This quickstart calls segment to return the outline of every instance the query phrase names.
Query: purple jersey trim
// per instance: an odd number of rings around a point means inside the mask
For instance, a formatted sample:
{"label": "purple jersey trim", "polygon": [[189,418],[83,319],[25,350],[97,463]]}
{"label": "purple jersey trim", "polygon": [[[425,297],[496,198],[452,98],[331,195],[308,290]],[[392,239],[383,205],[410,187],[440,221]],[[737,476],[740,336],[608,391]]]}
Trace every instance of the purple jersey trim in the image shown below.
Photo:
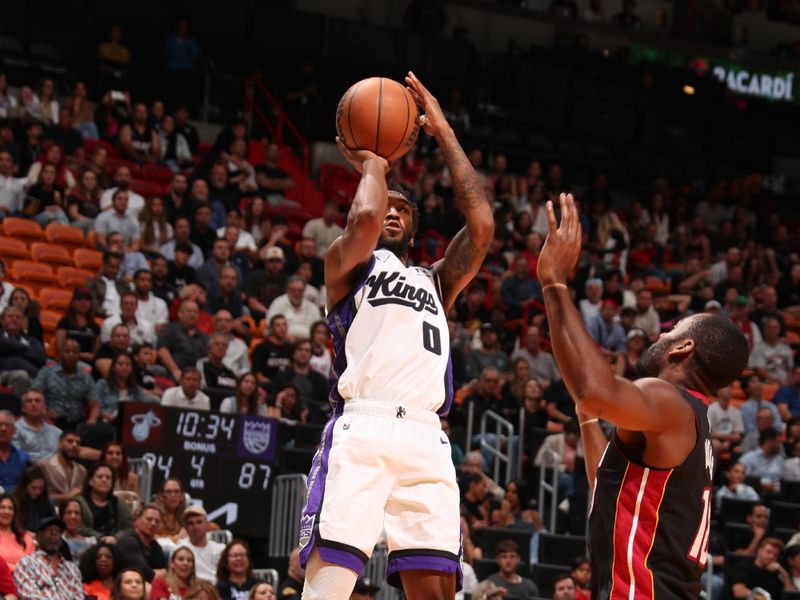
{"label": "purple jersey trim", "polygon": [[374,253],[368,263],[362,276],[350,292],[332,307],[327,318],[329,328],[332,338],[334,357],[333,363],[334,379],[329,397],[330,404],[340,412],[343,408],[344,400],[338,391],[338,379],[347,367],[345,348],[346,336],[357,312],[354,300],[355,295],[362,289],[376,262]]}
{"label": "purple jersey trim", "polygon": [[363,561],[353,553],[343,549],[326,547],[320,544],[318,548],[319,553],[322,560],[345,567],[355,572],[359,577],[362,575],[365,565]]}
{"label": "purple jersey trim", "polygon": [[456,558],[450,558],[439,555],[428,555],[425,550],[418,550],[419,554],[411,554],[405,551],[403,556],[393,556],[394,553],[390,554],[388,562],[386,579],[389,584],[399,589],[403,589],[400,572],[406,570],[427,570],[456,575],[456,591],[461,591],[463,576],[460,561]]}
{"label": "purple jersey trim", "polygon": [[325,426],[322,435],[322,442],[313,460],[309,477],[309,487],[306,502],[301,515],[299,536],[301,540],[308,535],[308,540],[302,547],[300,553],[301,566],[305,566],[315,543],[316,527],[316,521],[321,510],[328,470],[328,464],[333,433],[337,419],[341,416],[341,412],[336,412]]}

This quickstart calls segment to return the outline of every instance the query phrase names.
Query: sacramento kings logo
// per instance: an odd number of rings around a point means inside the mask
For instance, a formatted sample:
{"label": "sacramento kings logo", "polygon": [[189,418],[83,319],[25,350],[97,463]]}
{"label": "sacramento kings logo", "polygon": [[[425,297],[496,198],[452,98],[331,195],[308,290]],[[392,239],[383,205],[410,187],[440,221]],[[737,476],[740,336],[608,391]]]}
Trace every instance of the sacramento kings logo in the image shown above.
{"label": "sacramento kings logo", "polygon": [[252,420],[245,420],[243,423],[242,439],[245,449],[252,454],[257,455],[263,454],[269,448],[271,437],[271,431],[272,425],[268,422]]}

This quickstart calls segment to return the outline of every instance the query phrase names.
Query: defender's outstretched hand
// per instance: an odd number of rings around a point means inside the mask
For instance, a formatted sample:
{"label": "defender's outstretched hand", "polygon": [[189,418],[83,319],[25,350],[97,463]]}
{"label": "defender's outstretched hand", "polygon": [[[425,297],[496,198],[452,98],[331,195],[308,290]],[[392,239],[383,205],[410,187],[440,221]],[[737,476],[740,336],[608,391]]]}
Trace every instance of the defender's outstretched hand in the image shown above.
{"label": "defender's outstretched hand", "polygon": [[546,207],[549,228],[549,232],[538,260],[537,273],[542,287],[554,283],[565,283],[568,277],[572,275],[581,252],[582,240],[582,230],[578,213],[572,194],[561,193],[559,199],[561,211],[561,222],[559,227],[557,223],[553,203],[548,201]]}
{"label": "defender's outstretched hand", "polygon": [[414,98],[418,106],[423,113],[420,117],[420,122],[426,132],[433,137],[434,137],[449,126],[438,101],[417,78],[410,70],[405,79],[409,90]]}
{"label": "defender's outstretched hand", "polygon": [[348,149],[337,135],[336,140],[336,144],[346,160],[355,168],[357,172],[362,173],[364,163],[369,160],[374,160],[382,166],[384,173],[388,172],[389,168],[389,163],[382,157],[370,151],[366,150]]}

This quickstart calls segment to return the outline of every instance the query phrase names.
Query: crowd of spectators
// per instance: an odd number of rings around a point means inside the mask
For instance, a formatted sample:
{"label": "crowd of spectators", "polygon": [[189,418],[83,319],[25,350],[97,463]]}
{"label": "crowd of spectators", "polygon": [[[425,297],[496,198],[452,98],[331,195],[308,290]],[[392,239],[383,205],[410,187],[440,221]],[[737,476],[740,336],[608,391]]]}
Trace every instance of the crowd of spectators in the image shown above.
{"label": "crowd of spectators", "polygon": [[[176,407],[270,416],[285,422],[322,425],[328,418],[332,360],[323,308],[326,304],[322,256],[342,229],[345,206],[327,200],[321,215],[294,229],[278,208],[294,205],[284,194],[297,183],[278,166],[282,148],[267,143],[263,157],[252,158],[245,123],[236,120],[204,149],[183,104],[133,102],[129,92],[106,92],[95,106],[83,82],[62,98],[50,80],[12,92],[0,73],[0,216],[78,226],[103,254],[99,272],[76,289],[51,339],[45,337],[34,297],[0,272],[0,381],[21,403],[22,417],[0,410],[0,554],[20,598],[54,598],[80,584],[96,597],[137,598],[149,588],[151,598],[271,597],[252,576],[253,561],[246,542],[237,539],[224,547],[206,539],[210,525],[203,509],[185,502],[183,483],[167,479],[155,499],[138,497],[138,483],[119,443],[98,450],[81,445],[81,426],[118,422],[121,402],[142,401]],[[559,501],[572,499],[583,459],[574,406],[551,353],[536,264],[547,230],[544,203],[566,189],[575,190],[581,210],[585,249],[570,289],[590,333],[618,376],[633,379],[641,353],[682,317],[702,311],[729,316],[752,345],[749,369],[733,387],[720,391],[708,411],[721,471],[714,507],[722,516],[727,499],[752,501],[761,514],[746,545],[727,539],[724,520],[715,520],[719,543],[714,560],[721,567],[727,549],[751,558],[730,585],[735,597],[746,597],[754,587],[792,590],[799,582],[798,541],[762,515],[775,502],[786,501],[800,478],[800,366],[794,365],[800,330],[800,248],[797,231],[763,191],[758,176],[711,180],[690,186],[661,178],[629,204],[614,202],[614,186],[602,172],[589,181],[571,180],[569,165],[533,159],[517,174],[501,153],[485,164],[481,149],[471,148],[468,154],[495,206],[496,235],[482,270],[448,314],[456,401],[442,427],[453,440],[453,460],[460,473],[466,565],[495,554],[498,572],[479,585],[473,574],[472,597],[534,597],[538,582],[516,574],[537,560],[535,553],[508,539],[489,549],[481,538],[487,526],[546,533],[538,507],[529,501],[535,468],[559,469]],[[391,168],[393,177],[419,208],[421,220],[411,260],[425,267],[441,257],[448,241],[463,224],[454,206],[453,187],[441,154],[424,142]],[[512,447],[512,471],[520,443],[524,480],[492,481],[488,455],[466,429],[491,409],[516,427],[512,439],[493,438],[496,447]],[[551,582],[558,598],[588,597],[587,559],[575,555],[570,577]],[[133,168],[168,168],[172,179],[162,195],[137,194],[131,188]],[[302,574],[294,554],[280,597],[298,593]],[[620,14],[621,26],[636,27],[632,0]],[[123,159],[110,166],[109,147]]]}

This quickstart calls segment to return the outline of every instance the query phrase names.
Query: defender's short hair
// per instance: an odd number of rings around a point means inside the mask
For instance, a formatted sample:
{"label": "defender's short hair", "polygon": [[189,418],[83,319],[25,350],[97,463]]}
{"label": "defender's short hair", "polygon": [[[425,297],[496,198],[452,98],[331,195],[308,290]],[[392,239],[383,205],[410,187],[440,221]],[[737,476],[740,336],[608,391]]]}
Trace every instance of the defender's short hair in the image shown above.
{"label": "defender's short hair", "polygon": [[689,365],[692,374],[703,383],[711,393],[730,384],[739,376],[746,366],[749,358],[749,346],[743,333],[729,318],[718,315],[705,315],[694,319],[688,331],[688,337],[693,340],[695,347]]}

